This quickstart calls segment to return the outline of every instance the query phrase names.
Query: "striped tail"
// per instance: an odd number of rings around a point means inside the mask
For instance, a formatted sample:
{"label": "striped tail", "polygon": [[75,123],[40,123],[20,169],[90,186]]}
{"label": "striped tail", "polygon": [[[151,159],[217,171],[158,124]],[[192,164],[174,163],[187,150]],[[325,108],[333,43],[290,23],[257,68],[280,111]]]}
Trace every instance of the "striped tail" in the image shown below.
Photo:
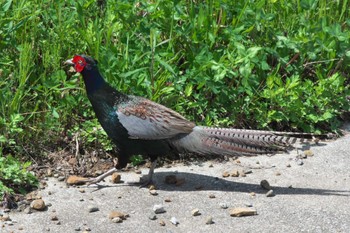
{"label": "striped tail", "polygon": [[206,155],[222,155],[235,156],[242,155],[249,156],[261,154],[272,154],[284,151],[293,148],[293,144],[297,143],[318,142],[318,141],[314,139],[317,135],[305,133],[281,132],[271,131],[249,130],[224,128],[215,128],[196,126],[190,134],[181,136],[173,140],[172,143],[180,152],[191,152]]}

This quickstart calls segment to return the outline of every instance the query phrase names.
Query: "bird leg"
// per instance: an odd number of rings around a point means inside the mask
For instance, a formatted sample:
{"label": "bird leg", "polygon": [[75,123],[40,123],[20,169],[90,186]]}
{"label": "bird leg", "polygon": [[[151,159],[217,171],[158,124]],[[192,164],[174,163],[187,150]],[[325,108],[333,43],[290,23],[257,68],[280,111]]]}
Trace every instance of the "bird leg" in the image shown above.
{"label": "bird leg", "polygon": [[99,176],[95,178],[92,178],[88,179],[86,183],[90,184],[88,185],[92,184],[95,184],[101,181],[106,177],[113,174],[113,173],[118,171],[118,169],[114,167],[115,168],[113,168]]}
{"label": "bird leg", "polygon": [[148,175],[146,179],[142,179],[141,177],[141,183],[142,183],[140,187],[144,187],[152,183],[153,182],[152,180],[154,172],[154,170],[157,164],[157,159],[155,160],[151,163],[151,165]]}

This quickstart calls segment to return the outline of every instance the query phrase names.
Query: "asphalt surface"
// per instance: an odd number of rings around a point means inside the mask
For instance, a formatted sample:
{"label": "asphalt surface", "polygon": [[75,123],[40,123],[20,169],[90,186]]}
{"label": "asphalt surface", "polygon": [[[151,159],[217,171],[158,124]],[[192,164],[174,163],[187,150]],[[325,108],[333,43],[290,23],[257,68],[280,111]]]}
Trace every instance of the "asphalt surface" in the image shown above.
{"label": "asphalt surface", "polygon": [[[55,178],[48,179],[48,187],[39,192],[46,204],[52,204],[45,211],[28,214],[21,212],[9,212],[10,217],[14,223],[10,226],[1,222],[0,233],[11,232],[41,233],[46,232],[82,232],[86,229],[95,232],[107,233],[112,232],[350,232],[350,134],[343,137],[325,144],[310,147],[315,155],[303,160],[304,165],[298,165],[296,159],[297,155],[304,153],[300,150],[294,150],[287,154],[279,154],[274,156],[244,157],[240,158],[241,164],[232,161],[221,163],[210,161],[202,163],[188,165],[177,164],[170,168],[157,168],[154,178],[158,194],[157,196],[150,195],[149,190],[129,183],[138,181],[140,175],[133,172],[121,173],[124,183],[118,184],[111,184],[108,177],[100,186],[80,187],[67,187],[64,182],[58,182]],[[257,215],[242,217],[231,217],[228,210],[235,207],[244,207],[251,204],[257,211]],[[113,209],[131,215],[121,223],[114,223],[107,217]],[[235,169],[252,172],[245,177],[221,177],[224,171],[230,172]],[[167,175],[175,175],[179,178],[184,178],[185,182],[179,186],[167,184],[163,181]],[[152,207],[157,204],[162,204],[167,212],[157,215],[157,220],[150,220],[149,216],[153,214]],[[275,194],[275,197],[266,197],[267,190],[262,189],[259,182],[264,179],[268,180]],[[196,208],[200,210],[201,216],[192,216],[191,211]],[[99,211],[89,213],[87,209],[92,206],[98,207]],[[52,214],[57,215],[60,225],[50,219]],[[173,216],[180,223],[176,226],[169,221]],[[209,225],[205,223],[208,216],[212,217],[214,223]],[[220,203],[226,203],[229,208],[225,209],[220,208]],[[165,221],[165,227],[158,224],[161,220]],[[147,174],[148,170],[142,168],[142,174]],[[79,192],[82,187],[86,193]],[[252,197],[251,192],[257,193]],[[210,199],[209,195],[216,195]],[[164,201],[169,198],[171,202]]]}

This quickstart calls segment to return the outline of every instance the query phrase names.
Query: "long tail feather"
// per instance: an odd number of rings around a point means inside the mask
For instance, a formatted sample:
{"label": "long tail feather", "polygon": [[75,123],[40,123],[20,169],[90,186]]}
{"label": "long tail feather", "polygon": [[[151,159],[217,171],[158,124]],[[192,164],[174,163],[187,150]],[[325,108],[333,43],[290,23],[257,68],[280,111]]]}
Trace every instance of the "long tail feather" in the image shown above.
{"label": "long tail feather", "polygon": [[317,142],[314,138],[317,135],[304,133],[281,132],[271,131],[247,130],[240,129],[216,128],[196,126],[190,134],[181,136],[172,141],[173,145],[180,151],[194,152],[200,154],[229,155],[235,156],[240,155],[246,155],[248,156],[262,154],[271,154],[287,150],[293,147],[292,145],[296,143]]}

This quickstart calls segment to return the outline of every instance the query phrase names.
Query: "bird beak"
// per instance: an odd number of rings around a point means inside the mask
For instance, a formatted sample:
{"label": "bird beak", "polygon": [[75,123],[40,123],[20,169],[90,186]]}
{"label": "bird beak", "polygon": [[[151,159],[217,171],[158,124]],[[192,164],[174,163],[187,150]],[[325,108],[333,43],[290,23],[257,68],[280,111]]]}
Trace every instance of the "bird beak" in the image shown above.
{"label": "bird beak", "polygon": [[72,60],[74,59],[69,59],[65,61],[64,64],[65,65],[74,65],[74,64]]}

